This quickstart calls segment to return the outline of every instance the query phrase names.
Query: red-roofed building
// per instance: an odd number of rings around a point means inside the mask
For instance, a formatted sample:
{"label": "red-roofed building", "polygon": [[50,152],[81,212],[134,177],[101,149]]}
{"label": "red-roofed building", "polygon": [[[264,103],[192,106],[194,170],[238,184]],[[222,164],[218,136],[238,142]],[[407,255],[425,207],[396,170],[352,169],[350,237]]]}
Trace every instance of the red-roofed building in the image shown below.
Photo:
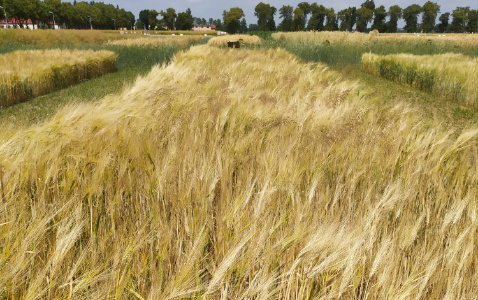
{"label": "red-roofed building", "polygon": [[216,25],[198,25],[200,26],[195,26],[191,29],[194,31],[215,31],[216,29]]}
{"label": "red-roofed building", "polygon": [[[26,20],[21,20],[14,18],[9,18],[8,21],[8,28],[21,28],[34,30],[32,29],[38,29],[38,27],[40,27],[44,26],[49,28],[53,28],[53,22],[51,21],[47,22],[47,25],[37,21],[34,25],[31,19]],[[0,28],[6,28],[7,26],[5,19],[1,19],[0,22]],[[59,25],[55,23],[55,29],[59,29]]]}

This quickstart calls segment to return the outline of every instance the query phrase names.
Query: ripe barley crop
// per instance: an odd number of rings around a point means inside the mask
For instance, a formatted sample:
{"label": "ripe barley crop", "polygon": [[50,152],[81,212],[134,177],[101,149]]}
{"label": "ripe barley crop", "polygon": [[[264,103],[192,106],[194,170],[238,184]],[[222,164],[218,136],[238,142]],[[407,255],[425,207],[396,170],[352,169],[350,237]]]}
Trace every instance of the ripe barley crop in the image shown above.
{"label": "ripe barley crop", "polygon": [[169,66],[158,66],[119,95],[109,96],[100,102],[66,107],[51,120],[6,137],[0,128],[0,289],[4,298],[55,298],[94,299],[111,298],[177,299],[206,297],[213,299],[306,299],[427,299],[431,298],[468,299],[478,294],[477,254],[478,226],[476,198],[478,127],[447,131],[404,104],[376,105],[359,83],[345,81],[324,65],[307,65],[282,49],[229,51],[204,44],[178,54]]}
{"label": "ripe barley crop", "polygon": [[98,45],[106,42],[110,40],[138,38],[142,36],[138,30],[137,34],[132,33],[126,34],[122,34],[118,31],[92,30],[0,30],[0,39],[3,43],[7,43],[25,45],[40,47],[49,47],[53,45]]}
{"label": "ripe barley crop", "polygon": [[208,42],[208,45],[217,46],[227,46],[227,41],[232,41],[239,40],[241,44],[241,46],[254,45],[259,45],[263,42],[262,41],[258,36],[252,35],[248,35],[237,34],[233,35],[228,35],[215,37],[211,38]]}
{"label": "ripe barley crop", "polygon": [[204,36],[188,35],[186,36],[153,36],[143,38],[133,39],[129,39],[109,41],[107,44],[117,46],[126,46],[131,47],[129,46],[150,47],[156,47],[166,45],[187,45],[188,43],[197,42],[204,39]]}
{"label": "ripe barley crop", "polygon": [[423,90],[454,99],[462,101],[465,103],[475,105],[478,99],[478,85],[477,81],[478,59],[474,59],[460,54],[449,53],[440,55],[427,55],[419,56],[408,54],[402,54],[382,56],[373,54],[364,54],[362,57],[362,68],[367,72]]}
{"label": "ripe barley crop", "polygon": [[287,33],[273,33],[272,37],[284,47],[304,59],[311,61],[318,61],[333,65],[341,65],[360,64],[361,57],[365,53],[371,53],[383,55],[402,53],[407,53],[419,55],[442,54],[451,52],[463,54],[474,57],[478,56],[478,35],[452,35],[441,36],[435,35],[425,36],[421,36],[409,34],[371,34],[343,32],[289,32]]}
{"label": "ripe barley crop", "polygon": [[116,58],[116,54],[110,51],[74,50],[19,50],[11,53],[0,55],[0,65],[2,65],[0,72],[0,106],[10,106],[37,96],[46,94],[54,90],[68,86],[79,82],[83,80],[99,76],[116,70],[115,62]]}

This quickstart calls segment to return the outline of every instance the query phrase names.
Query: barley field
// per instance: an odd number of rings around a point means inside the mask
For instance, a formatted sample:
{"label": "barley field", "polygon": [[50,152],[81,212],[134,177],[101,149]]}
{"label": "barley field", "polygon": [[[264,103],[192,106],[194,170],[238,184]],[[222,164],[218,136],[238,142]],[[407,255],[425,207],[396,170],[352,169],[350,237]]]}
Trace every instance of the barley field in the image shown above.
{"label": "barley field", "polygon": [[461,101],[466,104],[475,105],[478,99],[478,84],[477,80],[478,60],[459,54],[448,53],[450,54],[419,56],[407,54],[402,54],[382,56],[369,53],[362,56],[362,67],[366,72],[408,85],[429,92],[453,99]]}
{"label": "barley field", "polygon": [[89,45],[89,46],[102,44],[110,40],[125,39],[138,38],[142,36],[142,31],[131,32],[128,34],[120,34],[120,31],[94,30],[0,30],[0,40],[5,44],[21,45],[25,46],[42,47],[42,48],[51,46],[66,45],[80,46]]}
{"label": "barley field", "polygon": [[146,47],[157,47],[167,45],[188,45],[186,44],[197,42],[204,39],[204,36],[192,35],[187,35],[183,36],[150,36],[142,38],[132,39],[115,40],[107,42],[107,45],[118,46],[125,46],[129,47],[133,46]]}
{"label": "barley field", "polygon": [[183,34],[184,35],[197,35],[204,36],[205,34],[208,36],[215,36],[217,35],[217,31],[213,30],[202,30],[198,31],[186,30],[154,30],[156,31],[151,30],[147,32],[149,33],[147,34],[161,35],[159,36],[166,35],[173,35],[171,34],[179,35]]}
{"label": "barley field", "polygon": [[382,55],[405,53],[419,55],[428,55],[452,53],[459,53],[473,57],[478,57],[478,35],[468,34],[438,35],[394,34],[369,34],[354,32],[325,32],[282,32],[274,33],[270,36],[283,47],[307,61],[318,61],[334,66],[344,67],[354,64],[360,64],[363,53],[371,53]]}
{"label": "barley field", "polygon": [[478,227],[476,198],[478,127],[452,128],[443,126],[438,119],[428,119],[410,103],[381,103],[370,94],[365,83],[348,79],[325,64],[308,64],[283,49],[237,49],[230,51],[204,44],[177,53],[170,64],[157,66],[122,91],[91,103],[79,103],[66,106],[50,119],[15,132],[0,131],[0,296],[9,299],[98,299],[117,298],[134,299],[472,299],[478,292],[477,232]]}
{"label": "barley field", "polygon": [[116,54],[110,51],[74,50],[19,50],[5,54],[0,55],[0,64],[2,67],[0,70],[0,107],[7,107],[50,92],[79,82],[88,79],[102,75],[116,70],[115,62],[116,58]]}
{"label": "barley field", "polygon": [[257,36],[253,35],[238,34],[234,34],[232,35],[226,35],[222,36],[214,37],[208,40],[208,45],[215,46],[227,46],[227,42],[230,41],[240,41],[240,45],[241,47],[254,46],[262,44],[262,39]]}

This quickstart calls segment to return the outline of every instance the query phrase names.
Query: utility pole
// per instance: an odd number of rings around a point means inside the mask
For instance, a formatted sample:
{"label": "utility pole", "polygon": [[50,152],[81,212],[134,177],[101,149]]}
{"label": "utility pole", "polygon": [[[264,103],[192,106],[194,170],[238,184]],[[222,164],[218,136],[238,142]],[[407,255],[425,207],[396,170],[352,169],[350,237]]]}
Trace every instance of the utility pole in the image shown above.
{"label": "utility pole", "polygon": [[53,15],[53,29],[57,29],[55,27],[55,20],[54,13],[51,11],[48,12]]}
{"label": "utility pole", "polygon": [[6,28],[8,28],[8,18],[7,17],[5,8],[2,6],[0,6],[0,8],[3,8],[5,17],[6,24]]}

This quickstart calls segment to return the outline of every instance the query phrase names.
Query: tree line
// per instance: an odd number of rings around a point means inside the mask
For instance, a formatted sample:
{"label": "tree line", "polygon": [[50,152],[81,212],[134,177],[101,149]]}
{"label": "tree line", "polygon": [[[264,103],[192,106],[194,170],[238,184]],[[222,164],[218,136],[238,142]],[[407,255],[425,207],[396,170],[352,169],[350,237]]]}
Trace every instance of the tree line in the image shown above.
{"label": "tree line", "polygon": [[[15,18],[17,22],[24,23],[29,19],[34,23],[40,22],[44,24],[51,22],[53,12],[57,24],[63,24],[68,28],[90,28],[90,20],[93,27],[99,29],[110,29],[135,26],[139,29],[166,29],[189,30],[195,25],[215,25],[217,30],[227,31],[231,33],[253,31],[295,31],[308,30],[349,31],[353,30],[364,32],[371,30],[393,33],[398,31],[398,23],[402,18],[405,23],[404,32],[453,32],[458,33],[478,31],[478,11],[469,7],[458,7],[450,13],[446,12],[440,15],[437,22],[437,17],[440,12],[440,5],[429,0],[422,6],[415,4],[402,8],[397,5],[390,6],[387,10],[383,5],[377,7],[373,0],[365,0],[360,7],[349,7],[337,12],[332,8],[327,8],[316,3],[301,2],[295,7],[288,5],[284,5],[278,9],[272,5],[261,2],[255,6],[254,15],[257,19],[257,24],[247,25],[244,12],[240,7],[234,7],[223,11],[222,19],[208,19],[193,17],[190,9],[178,13],[172,8],[159,11],[146,9],[141,11],[138,19],[130,12],[113,5],[95,1],[65,2],[58,0],[0,0],[0,5],[4,7],[9,18]],[[281,21],[277,26],[275,20],[276,13]],[[4,19],[4,11],[0,9],[0,17]]]}
{"label": "tree line", "polygon": [[[458,7],[451,13],[445,13],[440,16],[438,25],[436,22],[437,16],[440,11],[440,5],[429,0],[422,6],[415,4],[410,5],[402,9],[399,5],[393,5],[387,9],[382,5],[377,7],[373,0],[365,0],[359,8],[351,7],[335,12],[334,8],[327,8],[316,3],[300,2],[296,8],[289,5],[284,5],[278,10],[274,6],[260,2],[255,8],[255,15],[258,19],[257,24],[251,24],[248,30],[271,31],[294,31],[309,30],[348,31],[355,30],[361,32],[372,30],[383,32],[394,33],[398,31],[398,20],[403,19],[405,23],[404,31],[411,33],[416,32],[454,32],[458,33],[469,32],[476,32],[478,28],[478,10],[474,10],[469,7]],[[281,22],[276,28],[274,17],[278,11]],[[421,22],[418,21],[421,15]]]}
{"label": "tree line", "polygon": [[[135,22],[135,17],[133,13],[112,5],[93,1],[87,2],[83,1],[77,2],[76,0],[72,3],[68,2],[61,2],[61,0],[0,0],[0,5],[4,7],[8,18],[15,18],[18,24],[24,24],[30,19],[35,25],[38,21],[44,24],[51,22],[54,14],[56,24],[65,24],[66,28],[79,29],[83,29],[90,28],[90,20],[92,26],[97,29],[112,29],[124,27],[130,28]],[[0,9],[0,18],[4,18],[4,11]]]}
{"label": "tree line", "polygon": [[[376,6],[373,0],[365,0],[360,7],[349,7],[337,12],[332,8],[327,8],[316,3],[301,2],[295,7],[288,5],[284,5],[278,9],[272,5],[261,2],[255,6],[254,15],[257,19],[257,24],[247,25],[244,12],[240,7],[232,7],[229,11],[223,10],[222,20],[210,18],[209,20],[193,17],[189,9],[184,13],[176,14],[175,10],[171,8],[159,13],[153,10],[145,10],[141,12],[138,26],[153,24],[155,28],[159,24],[167,24],[166,27],[187,30],[196,25],[216,25],[216,30],[222,30],[232,33],[252,31],[300,31],[304,30],[331,31],[353,31],[366,32],[370,30],[378,30],[379,32],[392,33],[398,32],[398,22],[403,18],[405,25],[403,30],[410,33],[417,32],[437,32],[441,33],[450,32],[460,33],[478,31],[478,10],[474,10],[469,7],[458,7],[451,13],[447,12],[440,15],[437,22],[437,17],[440,12],[440,5],[429,0],[422,6],[415,4],[402,8],[396,4],[386,9],[384,5]],[[280,23],[276,26],[275,17],[278,13]],[[155,19],[159,15],[163,16],[161,20]]]}
{"label": "tree line", "polygon": [[217,30],[226,31],[231,33],[248,31],[248,27],[245,18],[245,14],[242,9],[238,7],[234,7],[228,11],[224,10],[223,13],[222,20],[210,18],[207,20],[204,18],[193,17],[190,9],[188,8],[186,12],[176,13],[175,9],[169,8],[164,11],[148,10],[148,9],[140,11],[138,21],[137,19],[136,27],[140,29],[149,29],[168,30],[172,29],[181,30],[189,30],[194,26],[208,26],[215,25]]}

